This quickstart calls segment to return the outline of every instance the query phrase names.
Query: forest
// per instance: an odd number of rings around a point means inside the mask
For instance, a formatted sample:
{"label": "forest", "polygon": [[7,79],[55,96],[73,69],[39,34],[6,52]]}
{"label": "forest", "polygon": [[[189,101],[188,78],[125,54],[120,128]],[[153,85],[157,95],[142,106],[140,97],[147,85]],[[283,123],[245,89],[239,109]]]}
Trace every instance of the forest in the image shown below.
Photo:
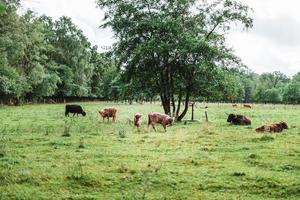
{"label": "forest", "polygon": [[[209,31],[209,37],[218,42],[222,51],[222,55],[203,42],[191,41],[192,46],[187,45],[183,49],[177,48],[176,44],[157,44],[161,41],[152,40],[157,43],[152,47],[147,46],[147,50],[138,47],[143,54],[135,55],[130,65],[137,65],[143,71],[138,71],[122,65],[122,58],[131,58],[126,52],[131,52],[127,49],[136,39],[117,44],[113,52],[101,52],[98,47],[91,44],[80,29],[67,17],[62,17],[58,20],[54,20],[50,17],[44,15],[40,16],[29,10],[25,13],[18,12],[20,5],[19,0],[1,0],[0,5],[0,102],[4,104],[20,104],[30,102],[42,102],[49,99],[60,100],[67,98],[95,98],[103,100],[126,101],[132,102],[142,100],[150,101],[168,99],[163,97],[159,88],[155,86],[155,80],[150,78],[149,74],[153,74],[157,71],[156,64],[145,60],[142,67],[135,59],[141,59],[155,47],[160,46],[159,50],[162,56],[166,52],[170,52],[168,48],[175,48],[182,55],[179,62],[168,62],[169,66],[181,66],[182,70],[176,74],[177,78],[169,81],[176,81],[176,88],[168,87],[176,91],[169,100],[169,104],[182,98],[183,94],[180,89],[181,86],[185,87],[186,80],[195,80],[189,84],[189,100],[221,102],[252,102],[275,103],[300,103],[300,72],[291,78],[278,71],[267,73],[257,74],[252,71],[230,52],[230,49],[222,45],[223,39]],[[190,73],[193,69],[189,68],[190,64],[182,60],[189,60],[188,56],[184,55],[185,49],[193,50],[201,47],[205,52],[213,52],[207,56],[228,60],[222,67],[214,67],[209,61],[201,62],[201,69],[194,73]],[[231,10],[233,15],[239,13],[239,19],[229,19],[242,21],[246,27],[251,27],[251,20],[247,16],[247,8],[237,11]],[[159,38],[168,38],[177,37],[185,27],[180,30],[170,30],[170,35],[163,36],[160,32]],[[120,32],[131,33],[124,27],[112,27]],[[174,23],[174,27],[180,27],[175,24],[179,20],[170,20],[169,24]],[[120,22],[110,20],[109,27]],[[165,22],[160,22],[160,28],[167,28]],[[192,23],[191,19],[186,18],[186,24]],[[123,23],[128,27],[133,26],[125,22]],[[199,61],[201,56],[192,58]],[[109,6],[99,2],[99,6]],[[187,44],[186,38],[180,38]]]}

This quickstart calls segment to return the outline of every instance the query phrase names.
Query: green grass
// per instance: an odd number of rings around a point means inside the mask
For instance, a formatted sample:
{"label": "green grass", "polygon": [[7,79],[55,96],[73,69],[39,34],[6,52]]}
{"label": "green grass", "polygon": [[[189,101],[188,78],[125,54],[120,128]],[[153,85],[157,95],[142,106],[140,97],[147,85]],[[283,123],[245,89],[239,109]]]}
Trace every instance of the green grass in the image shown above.
{"label": "green grass", "polygon": [[[270,105],[255,105],[253,110],[238,108],[234,109],[228,104],[210,104],[208,112],[210,123],[205,123],[203,105],[199,104],[196,110],[196,122],[179,123],[167,129],[167,133],[163,133],[163,127],[157,124],[158,132],[151,131],[147,133],[146,120],[147,113],[151,111],[162,111],[160,104],[130,105],[96,102],[82,104],[87,113],[87,117],[64,117],[64,104],[48,105],[28,105],[20,107],[0,107],[0,199],[141,199],[196,199],[300,199],[300,107],[296,106]],[[273,134],[257,134],[254,128],[269,122],[281,121],[286,120],[291,128],[283,133]],[[232,112],[248,115],[252,120],[252,126],[237,127],[227,124],[225,112]],[[106,106],[114,106],[118,108],[117,123],[107,122],[103,123],[97,115],[97,110]],[[132,118],[135,112],[143,113],[143,124],[142,131],[138,132],[132,125],[127,123],[128,118]],[[187,119],[191,117],[189,112]]]}

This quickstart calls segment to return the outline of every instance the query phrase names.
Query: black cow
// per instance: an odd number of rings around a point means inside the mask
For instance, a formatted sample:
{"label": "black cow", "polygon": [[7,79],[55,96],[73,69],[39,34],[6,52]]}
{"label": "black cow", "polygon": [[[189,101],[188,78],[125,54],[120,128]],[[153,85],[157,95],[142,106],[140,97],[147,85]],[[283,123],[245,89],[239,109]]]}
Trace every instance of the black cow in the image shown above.
{"label": "black cow", "polygon": [[235,125],[251,125],[251,120],[244,116],[243,115],[229,114],[227,121],[227,122],[231,123]]}
{"label": "black cow", "polygon": [[82,116],[86,116],[86,112],[84,111],[80,105],[66,105],[65,110],[65,116],[69,116],[69,113],[73,113],[73,116],[75,116],[75,113],[78,117],[78,114],[82,114]]}

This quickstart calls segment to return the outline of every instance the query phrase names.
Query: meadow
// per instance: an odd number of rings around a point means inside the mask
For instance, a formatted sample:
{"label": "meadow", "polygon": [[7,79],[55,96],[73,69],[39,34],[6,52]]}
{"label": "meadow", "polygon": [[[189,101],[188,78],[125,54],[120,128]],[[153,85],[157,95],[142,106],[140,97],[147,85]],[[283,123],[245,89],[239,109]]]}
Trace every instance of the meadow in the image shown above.
{"label": "meadow", "polygon": [[[105,199],[131,200],[136,199],[164,199],[168,200],[203,199],[300,199],[300,106],[286,105],[254,105],[254,109],[238,108],[232,108],[230,104],[209,104],[208,112],[209,122],[205,122],[203,104],[199,103],[195,111],[195,121],[189,121],[190,113],[186,115],[186,120],[167,128],[166,134],[161,126],[157,125],[158,132],[147,131],[147,113],[153,111],[162,111],[160,104],[138,104],[130,105],[107,102],[80,103],[87,112],[87,117],[64,117],[64,104],[40,105],[28,105],[17,107],[0,106],[0,199]],[[259,134],[255,132],[255,128],[269,122],[275,122],[286,120],[291,128],[281,133],[271,134]],[[252,126],[231,126],[226,121],[227,117],[225,113],[233,112],[246,115],[252,119]],[[97,110],[107,106],[114,106],[118,108],[117,123],[103,122],[97,115]],[[139,133],[127,119],[132,119],[135,112],[143,113],[143,122],[142,129]]]}

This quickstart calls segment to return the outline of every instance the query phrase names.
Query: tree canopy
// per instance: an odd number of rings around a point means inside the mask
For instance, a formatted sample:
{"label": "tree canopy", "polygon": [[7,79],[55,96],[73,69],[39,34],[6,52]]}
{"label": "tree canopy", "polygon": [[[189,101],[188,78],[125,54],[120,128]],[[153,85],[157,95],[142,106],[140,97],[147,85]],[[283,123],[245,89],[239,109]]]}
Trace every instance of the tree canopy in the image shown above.
{"label": "tree canopy", "polygon": [[[113,52],[117,59],[119,67],[124,70],[124,75],[128,81],[132,79],[141,84],[144,84],[154,92],[159,94],[166,114],[173,114],[179,121],[184,117],[188,109],[188,103],[191,97],[197,95],[208,96],[207,91],[216,91],[218,88],[218,81],[221,68],[242,66],[239,60],[226,45],[226,35],[230,29],[233,22],[237,22],[248,28],[252,26],[252,20],[249,16],[250,8],[235,0],[215,1],[211,3],[200,2],[195,0],[177,0],[167,1],[155,0],[151,1],[145,0],[130,0],[126,1],[110,0],[98,0],[98,5],[107,11],[103,27],[111,27],[114,32],[117,39]],[[181,100],[185,101],[185,107],[180,114]],[[178,100],[178,103],[175,102],[175,96]]]}

